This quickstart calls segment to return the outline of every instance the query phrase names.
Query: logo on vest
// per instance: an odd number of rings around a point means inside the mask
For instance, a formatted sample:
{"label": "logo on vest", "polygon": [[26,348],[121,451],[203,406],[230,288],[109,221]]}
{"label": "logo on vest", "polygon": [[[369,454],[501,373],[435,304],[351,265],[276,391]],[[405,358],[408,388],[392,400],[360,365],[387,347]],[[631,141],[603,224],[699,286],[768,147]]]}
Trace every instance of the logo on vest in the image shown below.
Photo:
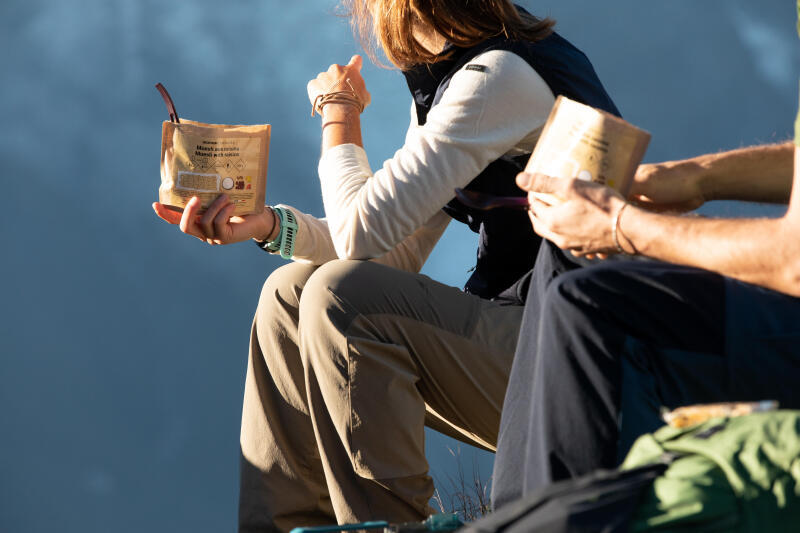
{"label": "logo on vest", "polygon": [[478,64],[468,64],[465,68],[465,70],[472,71],[482,72],[486,72],[487,68],[486,66]]}

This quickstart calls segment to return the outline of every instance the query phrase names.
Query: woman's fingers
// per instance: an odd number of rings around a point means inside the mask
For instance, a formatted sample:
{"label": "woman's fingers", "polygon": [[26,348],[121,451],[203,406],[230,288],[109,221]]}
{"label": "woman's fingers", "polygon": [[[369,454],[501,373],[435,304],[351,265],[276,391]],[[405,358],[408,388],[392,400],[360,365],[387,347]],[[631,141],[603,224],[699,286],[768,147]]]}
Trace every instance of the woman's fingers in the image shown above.
{"label": "woman's fingers", "polygon": [[157,216],[163,220],[171,224],[176,225],[180,222],[182,214],[181,212],[175,211],[168,208],[162,204],[158,202],[154,202],[152,206]]}
{"label": "woman's fingers", "polygon": [[201,203],[199,198],[193,196],[185,206],[179,225],[182,232],[192,235],[202,240],[206,240],[206,238],[202,231],[197,224],[198,214],[201,207]]}
{"label": "woman's fingers", "polygon": [[157,216],[169,223],[174,225],[178,225],[182,232],[189,234],[203,240],[205,240],[203,235],[196,226],[194,222],[197,216],[196,212],[199,207],[199,199],[192,198],[182,212],[175,211],[158,202],[153,203],[152,206]]}
{"label": "woman's fingers", "polygon": [[205,212],[200,218],[199,225],[207,239],[215,239],[219,237],[216,233],[215,224],[215,219],[222,209],[226,207],[230,202],[228,196],[223,194],[214,200],[208,207]]}
{"label": "woman's fingers", "polygon": [[[226,244],[244,239],[235,237],[236,229],[230,223],[234,213],[236,206],[226,195],[221,195],[201,214],[202,207],[200,199],[196,197],[191,198],[187,203],[182,213],[176,212],[157,202],[153,204],[153,209],[159,217],[171,224],[177,224],[182,231],[210,244]],[[236,217],[234,226],[239,226],[244,220]],[[243,234],[240,230],[238,233]]]}
{"label": "woman's fingers", "polygon": [[213,219],[214,233],[216,244],[226,244],[231,241],[232,234],[232,230],[229,222],[236,208],[236,204],[228,202]]}

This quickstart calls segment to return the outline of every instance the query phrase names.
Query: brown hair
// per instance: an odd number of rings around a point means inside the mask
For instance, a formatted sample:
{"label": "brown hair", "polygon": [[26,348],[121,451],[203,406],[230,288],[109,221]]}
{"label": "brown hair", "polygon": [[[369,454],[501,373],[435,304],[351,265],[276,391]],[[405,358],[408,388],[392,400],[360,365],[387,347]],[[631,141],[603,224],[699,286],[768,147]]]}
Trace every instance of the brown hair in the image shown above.
{"label": "brown hair", "polygon": [[350,17],[354,31],[359,37],[367,53],[376,63],[380,63],[375,54],[375,44],[379,44],[387,58],[396,66],[403,69],[422,63],[431,63],[442,59],[441,55],[426,50],[414,35],[415,28],[423,27],[431,29],[458,47],[471,47],[489,38],[502,35],[512,40],[538,41],[551,34],[555,22],[548,18],[540,19],[518,11],[510,0],[342,0],[346,15]]}

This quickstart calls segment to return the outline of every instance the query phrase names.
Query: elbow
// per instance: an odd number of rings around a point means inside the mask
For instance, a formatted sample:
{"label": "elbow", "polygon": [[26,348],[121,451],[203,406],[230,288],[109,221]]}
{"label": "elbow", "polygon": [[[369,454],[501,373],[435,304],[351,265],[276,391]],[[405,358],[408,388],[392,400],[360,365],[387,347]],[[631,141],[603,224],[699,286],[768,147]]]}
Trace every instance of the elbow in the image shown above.
{"label": "elbow", "polygon": [[379,256],[382,252],[376,252],[368,241],[362,238],[345,236],[334,240],[334,247],[337,257],[342,260],[368,260]]}
{"label": "elbow", "polygon": [[364,254],[360,250],[345,248],[341,248],[337,246],[336,249],[337,258],[341,260],[367,260],[372,258]]}
{"label": "elbow", "polygon": [[387,238],[381,236],[391,232],[382,226],[368,226],[364,220],[352,218],[348,220],[329,221],[329,225],[334,248],[339,259],[350,260],[367,260],[379,257],[393,247],[393,243],[388,242]]}

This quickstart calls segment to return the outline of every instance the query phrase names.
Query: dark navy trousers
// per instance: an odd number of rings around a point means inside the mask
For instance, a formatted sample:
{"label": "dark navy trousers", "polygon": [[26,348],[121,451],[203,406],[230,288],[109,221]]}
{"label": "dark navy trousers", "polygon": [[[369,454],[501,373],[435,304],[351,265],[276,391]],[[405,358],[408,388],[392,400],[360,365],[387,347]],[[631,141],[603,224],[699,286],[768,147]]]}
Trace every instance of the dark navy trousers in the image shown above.
{"label": "dark navy trousers", "polygon": [[662,426],[660,410],[690,404],[724,401],[778,400],[783,408],[800,408],[800,299],[720,276],[712,272],[659,262],[609,261],[582,268],[548,241],[542,245],[530,282],[524,318],[504,404],[494,469],[492,499],[495,509],[552,482],[585,474],[596,469],[616,467],[637,436]]}

